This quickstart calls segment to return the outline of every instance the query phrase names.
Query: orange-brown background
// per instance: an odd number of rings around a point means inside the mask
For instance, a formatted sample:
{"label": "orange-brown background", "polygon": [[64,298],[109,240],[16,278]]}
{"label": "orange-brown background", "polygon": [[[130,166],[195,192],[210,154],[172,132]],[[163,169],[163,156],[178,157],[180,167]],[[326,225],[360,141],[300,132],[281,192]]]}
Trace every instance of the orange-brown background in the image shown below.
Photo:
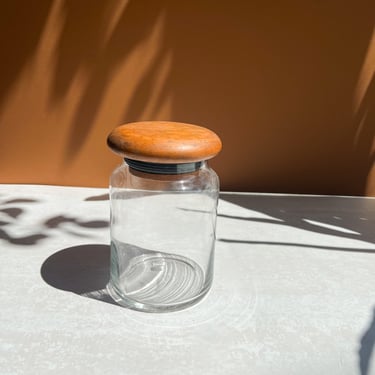
{"label": "orange-brown background", "polygon": [[90,186],[106,186],[110,172],[121,161],[106,148],[106,135],[113,127],[129,121],[161,119],[195,123],[209,127],[221,136],[224,146],[222,153],[211,164],[220,175],[223,190],[375,195],[374,143],[375,122],[375,38],[374,34],[375,4],[374,0],[237,1],[199,0],[3,0],[0,4],[0,44],[1,48],[0,75],[0,182],[60,184]]}

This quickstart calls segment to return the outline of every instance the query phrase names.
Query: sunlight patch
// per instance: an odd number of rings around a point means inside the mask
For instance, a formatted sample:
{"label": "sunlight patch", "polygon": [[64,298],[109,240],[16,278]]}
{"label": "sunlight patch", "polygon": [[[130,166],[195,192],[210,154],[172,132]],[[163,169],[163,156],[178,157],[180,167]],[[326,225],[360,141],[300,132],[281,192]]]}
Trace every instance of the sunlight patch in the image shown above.
{"label": "sunlight patch", "polygon": [[312,225],[313,225],[325,228],[336,231],[344,233],[354,234],[359,235],[360,233],[355,231],[344,228],[334,225],[316,221],[305,219],[302,220],[304,221]]}

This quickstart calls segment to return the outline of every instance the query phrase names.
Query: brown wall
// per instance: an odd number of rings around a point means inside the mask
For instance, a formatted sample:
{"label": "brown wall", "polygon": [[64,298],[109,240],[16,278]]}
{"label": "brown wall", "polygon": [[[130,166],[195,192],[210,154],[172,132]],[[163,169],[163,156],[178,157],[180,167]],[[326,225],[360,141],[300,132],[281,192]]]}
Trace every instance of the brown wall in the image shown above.
{"label": "brown wall", "polygon": [[107,149],[105,141],[108,132],[115,126],[128,121],[160,119],[188,122],[204,125],[216,131],[223,138],[224,150],[211,164],[220,175],[223,190],[232,190],[375,195],[374,143],[375,119],[375,47],[374,26],[375,4],[373,0],[238,1],[198,0],[53,0],[3,0],[0,4],[1,83],[0,88],[0,182],[106,186],[110,172],[120,160]]}

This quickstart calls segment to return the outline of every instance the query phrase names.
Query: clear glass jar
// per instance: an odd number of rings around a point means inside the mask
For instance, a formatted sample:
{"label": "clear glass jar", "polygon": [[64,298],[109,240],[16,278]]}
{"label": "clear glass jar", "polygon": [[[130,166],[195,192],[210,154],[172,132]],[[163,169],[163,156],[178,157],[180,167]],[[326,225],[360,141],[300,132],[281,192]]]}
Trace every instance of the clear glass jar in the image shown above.
{"label": "clear glass jar", "polygon": [[[153,312],[173,311],[189,306],[201,299],[209,291],[213,278],[216,213],[219,191],[219,181],[215,172],[209,168],[205,160],[180,163],[160,163],[161,157],[158,162],[137,160],[132,153],[132,159],[125,158],[125,162],[113,172],[110,181],[111,222],[110,226],[111,240],[111,256],[109,292],[113,299],[118,303],[137,310]],[[184,144],[183,140],[178,140],[179,144]]]}

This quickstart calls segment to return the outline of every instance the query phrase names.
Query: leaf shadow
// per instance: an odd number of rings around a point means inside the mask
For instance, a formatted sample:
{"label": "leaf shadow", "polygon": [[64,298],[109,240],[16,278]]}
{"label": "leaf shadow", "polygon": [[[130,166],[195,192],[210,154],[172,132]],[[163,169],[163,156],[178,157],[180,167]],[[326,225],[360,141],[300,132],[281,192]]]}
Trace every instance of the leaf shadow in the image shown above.
{"label": "leaf shadow", "polygon": [[[0,202],[0,212],[7,217],[0,221],[0,239],[14,245],[32,246],[47,238],[53,236],[52,230],[58,230],[79,237],[88,237],[87,230],[92,230],[102,228],[107,228],[110,223],[106,220],[83,220],[76,217],[61,215],[53,216],[46,219],[41,224],[39,230],[30,233],[29,229],[27,229],[28,234],[22,235],[9,234],[12,232],[12,227],[18,226],[18,231],[23,232],[23,228],[22,215],[27,212],[26,208],[21,205],[26,204],[39,202],[35,199],[21,198],[16,198]],[[74,229],[72,231],[72,226],[75,228],[86,229],[85,233],[76,232]],[[22,206],[20,207],[15,207],[16,202]],[[24,227],[28,228],[28,224]],[[11,207],[6,206],[11,205]]]}
{"label": "leaf shadow", "polygon": [[0,46],[1,50],[6,52],[0,63],[1,71],[0,100],[0,113],[7,94],[15,82],[35,53],[54,0],[39,0],[37,6],[34,2],[21,0],[14,0],[10,1],[1,1],[0,24]]}
{"label": "leaf shadow", "polygon": [[[85,40],[89,43],[77,44],[76,39],[82,30],[82,14],[86,14],[87,6],[86,2],[66,1],[66,25],[57,48],[58,67],[55,73],[54,101],[63,100],[68,86],[72,80],[75,71],[80,67],[84,68],[88,78],[71,124],[65,156],[65,162],[69,163],[74,159],[94,124],[96,116],[114,75],[123,62],[145,38],[149,36],[158,19],[163,6],[162,2],[154,2],[134,1],[130,0],[122,11],[116,24],[107,40],[103,39],[103,28],[105,23],[104,10],[108,10],[113,6],[104,1],[99,8],[95,10],[94,17],[98,22],[91,20],[85,32]],[[73,54],[70,45],[77,46],[77,52]],[[147,11],[143,11],[146,5]],[[68,82],[63,82],[66,78]]]}

